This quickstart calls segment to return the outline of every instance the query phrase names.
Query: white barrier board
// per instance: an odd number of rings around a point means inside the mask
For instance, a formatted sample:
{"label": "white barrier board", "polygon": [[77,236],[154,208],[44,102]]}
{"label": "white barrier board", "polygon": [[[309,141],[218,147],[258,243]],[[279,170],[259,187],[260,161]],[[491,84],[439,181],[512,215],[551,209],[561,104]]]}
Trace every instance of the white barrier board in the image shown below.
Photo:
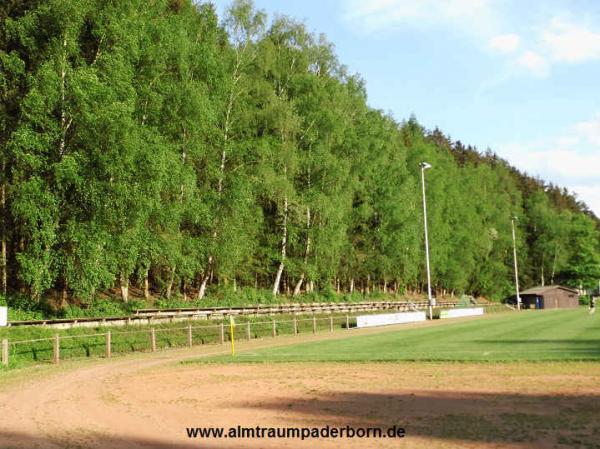
{"label": "white barrier board", "polygon": [[0,326],[6,326],[7,324],[7,307],[5,306],[0,306]]}
{"label": "white barrier board", "polygon": [[365,315],[356,317],[357,323],[357,328],[398,324],[422,321],[426,321],[426,314],[423,310],[418,312],[409,312],[386,314]]}
{"label": "white barrier board", "polygon": [[457,308],[459,309],[442,310],[440,314],[440,318],[454,318],[471,316],[484,315],[484,308]]}

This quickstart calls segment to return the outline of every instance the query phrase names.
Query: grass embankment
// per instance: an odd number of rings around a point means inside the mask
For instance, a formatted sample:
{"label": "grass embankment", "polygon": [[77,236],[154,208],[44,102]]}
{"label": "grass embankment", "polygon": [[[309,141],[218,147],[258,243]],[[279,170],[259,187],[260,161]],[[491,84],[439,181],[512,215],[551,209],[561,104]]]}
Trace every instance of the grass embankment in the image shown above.
{"label": "grass embankment", "polygon": [[0,305],[8,305],[8,321],[36,320],[62,318],[129,316],[137,309],[153,308],[166,309],[171,308],[244,307],[251,307],[259,305],[273,305],[295,303],[337,303],[346,302],[353,303],[367,301],[378,301],[423,300],[422,296],[410,296],[380,293],[376,292],[366,295],[356,292],[349,294],[337,294],[332,292],[306,293],[298,296],[272,295],[271,291],[246,288],[237,290],[212,288],[206,298],[198,300],[194,296],[183,299],[180,295],[169,299],[162,297],[152,297],[147,300],[138,295],[131,298],[127,304],[114,294],[102,296],[88,302],[80,302],[59,306],[53,301],[47,298],[38,303],[25,296],[12,296],[5,298],[0,294]]}
{"label": "grass embankment", "polygon": [[527,311],[520,313],[503,314],[485,319],[451,323],[440,326],[408,329],[366,336],[355,336],[342,339],[271,348],[239,353],[234,359],[227,356],[213,357],[209,361],[280,362],[314,361],[319,362],[342,361],[369,362],[380,361],[467,361],[488,362],[523,361],[600,361],[600,316],[589,316],[586,309],[581,308],[574,310],[546,311]]}

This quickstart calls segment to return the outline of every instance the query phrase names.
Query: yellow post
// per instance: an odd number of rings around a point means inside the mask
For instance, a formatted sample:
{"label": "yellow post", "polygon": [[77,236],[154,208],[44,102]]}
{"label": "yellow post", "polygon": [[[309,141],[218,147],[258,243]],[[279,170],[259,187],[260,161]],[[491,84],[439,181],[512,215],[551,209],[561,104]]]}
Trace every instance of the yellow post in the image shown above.
{"label": "yellow post", "polygon": [[232,316],[230,316],[230,331],[231,351],[231,355],[234,356],[235,356],[234,334],[234,329],[235,325],[234,320]]}

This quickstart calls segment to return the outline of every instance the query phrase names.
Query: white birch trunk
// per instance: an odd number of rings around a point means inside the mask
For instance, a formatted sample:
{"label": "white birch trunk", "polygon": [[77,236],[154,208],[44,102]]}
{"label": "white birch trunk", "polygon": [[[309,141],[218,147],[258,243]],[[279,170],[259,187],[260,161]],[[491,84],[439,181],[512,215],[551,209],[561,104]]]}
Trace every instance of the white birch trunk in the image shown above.
{"label": "white birch trunk", "polygon": [[210,268],[212,264],[213,257],[209,256],[208,260],[208,264],[204,274],[200,285],[198,294],[197,299],[200,300],[204,298],[206,291],[207,284],[210,277]]}
{"label": "white birch trunk", "polygon": [[279,265],[274,283],[272,292],[275,297],[278,294],[280,285],[281,277],[284,269],[285,263],[286,254],[287,246],[287,226],[288,204],[287,193],[284,198],[283,224],[282,229],[281,254],[281,260]]}
{"label": "white birch trunk", "polygon": [[174,281],[174,277],[176,268],[174,266],[171,270],[169,282],[167,286],[166,295],[167,299],[170,299],[172,294],[172,289]]}
{"label": "white birch trunk", "polygon": [[129,280],[127,276],[126,277],[124,273],[121,273],[120,278],[120,286],[121,296],[124,303],[128,303],[128,298]]}
{"label": "white birch trunk", "polygon": [[[307,237],[305,251],[304,259],[304,263],[305,269],[308,261],[308,257],[310,252],[311,242],[310,236],[311,216],[310,207],[307,206]],[[293,296],[299,295],[303,282],[305,278],[305,271],[303,271],[294,289]]]}
{"label": "white birch trunk", "polygon": [[61,77],[60,93],[61,99],[60,125],[61,129],[61,136],[59,144],[59,154],[61,157],[65,154],[66,136],[68,130],[73,120],[67,120],[65,108],[66,92],[66,78],[67,56],[67,37],[66,32],[63,41],[63,54],[60,77]]}
{"label": "white birch trunk", "polygon": [[301,288],[302,285],[305,277],[305,273],[303,271],[295,287],[293,292],[293,296],[297,296],[300,294]]}
{"label": "white birch trunk", "polygon": [[[0,190],[0,204],[2,212],[2,221],[1,228],[2,232],[0,261],[1,269],[2,292],[5,296],[7,293],[7,249],[6,226],[6,184],[3,178],[2,184]],[[2,169],[2,176],[5,177],[5,164],[3,160]]]}
{"label": "white birch trunk", "polygon": [[144,278],[144,297],[147,301],[150,297],[149,288],[149,274],[148,270],[146,270]]}

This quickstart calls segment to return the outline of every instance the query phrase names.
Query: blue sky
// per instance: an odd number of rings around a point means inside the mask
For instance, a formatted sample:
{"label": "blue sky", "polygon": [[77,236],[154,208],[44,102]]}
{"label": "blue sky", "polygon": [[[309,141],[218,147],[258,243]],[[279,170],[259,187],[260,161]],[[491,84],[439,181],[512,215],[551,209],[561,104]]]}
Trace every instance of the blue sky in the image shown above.
{"label": "blue sky", "polygon": [[[590,0],[555,1],[475,0],[255,0],[255,5],[272,16],[276,14],[288,15],[305,22],[309,30],[324,34],[334,43],[340,61],[365,79],[370,105],[390,113],[399,120],[414,114],[426,128],[438,127],[453,139],[475,145],[482,151],[489,147],[521,169],[573,190],[600,217],[600,1]],[[221,14],[230,0],[213,0]]]}

